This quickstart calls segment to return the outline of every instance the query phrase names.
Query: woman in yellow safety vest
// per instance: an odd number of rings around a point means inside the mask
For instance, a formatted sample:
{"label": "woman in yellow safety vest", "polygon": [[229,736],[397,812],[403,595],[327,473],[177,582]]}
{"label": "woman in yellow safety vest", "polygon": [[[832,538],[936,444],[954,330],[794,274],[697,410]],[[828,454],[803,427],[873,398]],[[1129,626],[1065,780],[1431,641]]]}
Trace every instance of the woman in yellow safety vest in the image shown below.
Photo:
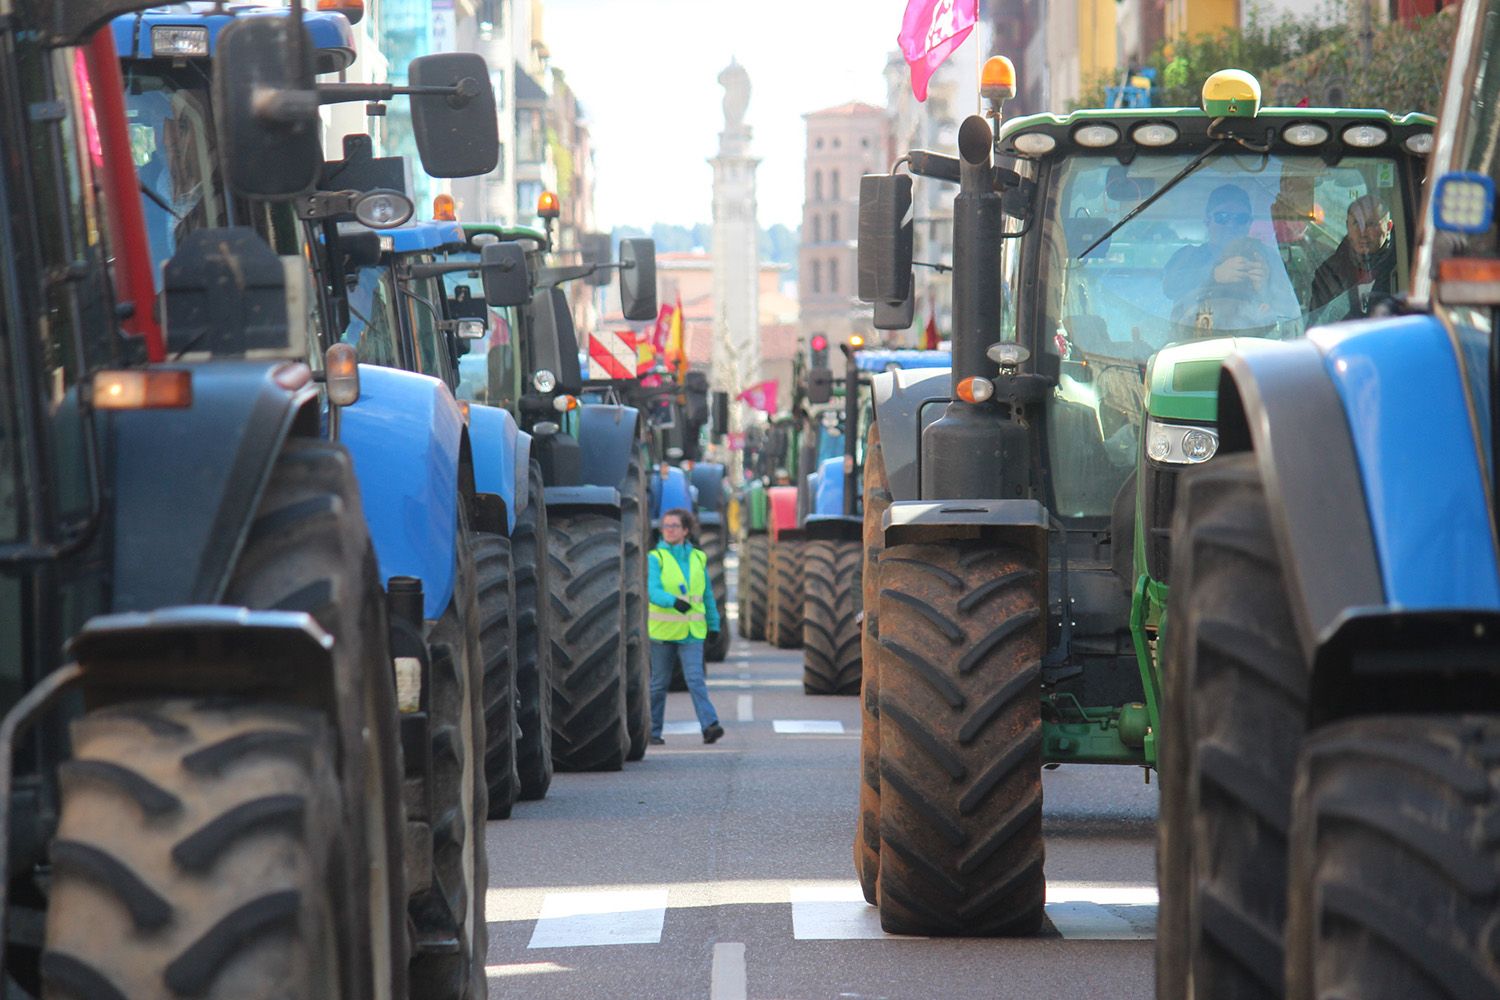
{"label": "woman in yellow safety vest", "polygon": [[651,744],[661,746],[666,696],[675,666],[680,663],[705,743],[712,744],[725,734],[706,688],[704,669],[704,641],[721,630],[720,617],[708,579],[706,553],[692,545],[688,533],[694,522],[691,512],[675,508],[661,515],[661,542],[648,554],[649,612],[648,630],[651,643]]}

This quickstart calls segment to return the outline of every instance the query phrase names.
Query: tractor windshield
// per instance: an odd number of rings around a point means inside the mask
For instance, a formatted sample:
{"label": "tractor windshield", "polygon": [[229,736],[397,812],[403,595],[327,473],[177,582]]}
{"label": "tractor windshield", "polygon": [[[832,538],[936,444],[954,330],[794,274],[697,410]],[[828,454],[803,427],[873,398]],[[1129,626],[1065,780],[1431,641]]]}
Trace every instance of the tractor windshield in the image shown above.
{"label": "tractor windshield", "polygon": [[126,61],[124,65],[126,98],[133,157],[140,178],[143,206],[153,263],[158,270],[173,252],[180,237],[195,229],[228,225],[224,188],[215,156],[214,122],[211,113],[209,63],[190,59],[178,65]]}
{"label": "tractor windshield", "polygon": [[1071,517],[1108,517],[1116,495],[1136,463],[1145,365],[1152,355],[1170,343],[1218,337],[1294,338],[1315,325],[1366,315],[1375,300],[1404,291],[1409,270],[1408,181],[1401,164],[1388,157],[1345,157],[1332,167],[1321,156],[1227,153],[1209,160],[1093,249],[1102,234],[1191,162],[1192,153],[1140,156],[1127,166],[1110,156],[1073,156],[1056,164],[1039,245],[1044,283],[1039,348],[1054,356],[1060,372],[1048,423],[1056,509]]}
{"label": "tractor windshield", "polygon": [[[487,332],[483,339],[467,342],[467,352],[458,357],[458,383],[454,394],[459,398],[512,410],[518,397],[518,373],[513,341],[516,318],[513,307],[495,308],[487,306]],[[461,253],[448,255],[448,261],[473,259],[476,271],[451,273],[444,276],[443,281],[450,316],[470,315],[465,303],[482,300],[483,291],[477,269],[478,254]]]}

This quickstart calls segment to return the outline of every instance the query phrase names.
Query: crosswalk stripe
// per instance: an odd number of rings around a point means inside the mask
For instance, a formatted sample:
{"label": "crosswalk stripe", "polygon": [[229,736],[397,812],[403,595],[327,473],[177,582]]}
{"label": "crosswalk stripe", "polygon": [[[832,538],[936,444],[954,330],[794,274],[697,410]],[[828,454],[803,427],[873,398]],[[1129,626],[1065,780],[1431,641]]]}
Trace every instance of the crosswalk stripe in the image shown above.
{"label": "crosswalk stripe", "polygon": [[748,991],[745,953],[746,947],[744,943],[727,942],[714,944],[712,958],[710,1000],[745,1000]]}
{"label": "crosswalk stripe", "polygon": [[835,720],[792,720],[778,719],[773,721],[773,732],[780,734],[842,734],[845,730],[842,722]]}
{"label": "crosswalk stripe", "polygon": [[547,893],[527,948],[561,948],[629,944],[654,944],[660,942],[666,912],[668,891],[664,889]]}
{"label": "crosswalk stripe", "polygon": [[741,722],[749,722],[754,721],[753,700],[753,696],[748,694],[744,694],[737,697],[737,719]]}

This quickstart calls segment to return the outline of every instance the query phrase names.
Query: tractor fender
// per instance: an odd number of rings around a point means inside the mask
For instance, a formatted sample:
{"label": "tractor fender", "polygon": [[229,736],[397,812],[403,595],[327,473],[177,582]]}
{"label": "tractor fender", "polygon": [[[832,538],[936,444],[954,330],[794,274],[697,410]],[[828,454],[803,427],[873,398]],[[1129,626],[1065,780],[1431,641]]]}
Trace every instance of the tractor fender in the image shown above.
{"label": "tractor fender", "polygon": [[825,459],[820,465],[813,484],[813,508],[809,513],[809,517],[816,515],[843,515],[844,486],[843,457]]}
{"label": "tractor fender", "polygon": [[792,486],[775,486],[767,490],[769,505],[768,529],[773,541],[798,530],[797,504],[798,494],[797,488]]}
{"label": "tractor fender", "polygon": [[[306,612],[255,610],[238,607],[194,605],[94,616],[69,640],[67,654],[86,669],[84,684],[93,705],[140,696],[145,689],[215,695],[230,690],[275,688],[292,693],[306,693],[311,678],[321,689],[314,693],[317,705],[334,706],[333,638]],[[213,672],[201,669],[206,660],[217,664]]]}
{"label": "tractor fender", "polygon": [[[1255,449],[1302,652],[1310,668],[1309,723],[1315,725],[1364,710],[1482,709],[1500,704],[1488,667],[1465,674],[1465,664],[1493,664],[1495,628],[1500,626],[1500,585],[1468,388],[1458,360],[1461,349],[1443,323],[1432,316],[1409,316],[1313,330],[1306,341],[1246,346],[1224,363],[1219,394],[1221,450]],[[1411,461],[1423,459],[1423,475],[1410,475]],[[1434,684],[1433,665],[1445,667],[1444,681]],[[1412,400],[1420,400],[1421,420],[1413,419]]]}
{"label": "tractor fender", "polygon": [[504,503],[506,514],[506,534],[513,532],[519,511],[518,503],[528,491],[517,486],[525,481],[520,471],[527,467],[521,452],[521,432],[513,416],[506,409],[474,403],[470,407],[468,428],[473,464],[475,487],[478,492],[498,495]]}
{"label": "tractor fender", "polygon": [[698,462],[690,471],[690,481],[697,491],[697,501],[700,512],[698,516],[701,523],[709,515],[722,511],[726,501],[724,490],[725,474],[724,466],[719,463]]}
{"label": "tractor fender", "polygon": [[277,384],[274,377],[286,362],[228,360],[192,366],[192,402],[188,412],[178,409],[117,411],[107,425],[113,464],[111,489],[120,527],[113,538],[114,612],[144,611],[167,606],[217,603],[222,597],[281,446],[290,434],[319,435],[319,406],[315,383],[288,390]]}
{"label": "tractor fender", "polygon": [[648,489],[652,524],[658,521],[665,512],[675,509],[695,510],[695,497],[689,477],[680,467],[663,465],[649,477]]}
{"label": "tractor fender", "polygon": [[1039,501],[1032,499],[965,499],[940,501],[894,501],[887,509],[881,521],[886,549],[897,545],[982,537],[1027,548],[1036,554],[1041,565],[1046,565],[1048,525],[1048,511]]}
{"label": "tractor fender", "polygon": [[583,486],[547,486],[544,490],[544,503],[550,515],[556,512],[586,510],[594,510],[617,518],[621,511],[621,500],[620,491],[612,486],[587,485]]}
{"label": "tractor fender", "polygon": [[917,500],[921,498],[919,465],[922,431],[926,425],[940,418],[946,405],[951,399],[951,372],[949,368],[886,371],[875,375],[872,382],[876,422],[880,425],[881,448],[893,500]]}
{"label": "tractor fender", "polygon": [[806,518],[803,528],[806,539],[812,541],[860,541],[862,537],[862,518],[855,516],[813,514]]}
{"label": "tractor fender", "polygon": [[746,534],[760,533],[768,530],[769,520],[767,486],[759,480],[754,480],[745,487],[741,501],[742,508],[745,512],[742,517]]}
{"label": "tractor fender", "polygon": [[359,365],[361,393],[358,402],[342,409],[340,439],[350,452],[361,491],[367,521],[383,582],[394,576],[419,577],[423,585],[425,619],[440,619],[453,594],[455,579],[458,496],[464,429],[460,410],[446,384],[425,375],[371,365]]}
{"label": "tractor fender", "polygon": [[586,403],[579,406],[577,439],[582,450],[583,483],[599,486],[618,487],[626,479],[630,460],[637,446],[639,411],[633,407],[608,404]]}

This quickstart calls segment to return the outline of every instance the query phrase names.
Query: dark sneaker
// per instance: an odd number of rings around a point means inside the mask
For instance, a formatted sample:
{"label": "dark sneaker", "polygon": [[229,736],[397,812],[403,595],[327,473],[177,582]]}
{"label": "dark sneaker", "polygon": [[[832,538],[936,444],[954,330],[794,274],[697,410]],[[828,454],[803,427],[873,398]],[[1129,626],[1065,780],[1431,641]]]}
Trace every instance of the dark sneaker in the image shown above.
{"label": "dark sneaker", "polygon": [[710,744],[714,743],[724,735],[726,730],[716,721],[703,731],[703,743]]}
{"label": "dark sneaker", "polygon": [[649,740],[649,744],[654,746],[665,745],[665,741],[664,738],[657,736],[652,736]]}

